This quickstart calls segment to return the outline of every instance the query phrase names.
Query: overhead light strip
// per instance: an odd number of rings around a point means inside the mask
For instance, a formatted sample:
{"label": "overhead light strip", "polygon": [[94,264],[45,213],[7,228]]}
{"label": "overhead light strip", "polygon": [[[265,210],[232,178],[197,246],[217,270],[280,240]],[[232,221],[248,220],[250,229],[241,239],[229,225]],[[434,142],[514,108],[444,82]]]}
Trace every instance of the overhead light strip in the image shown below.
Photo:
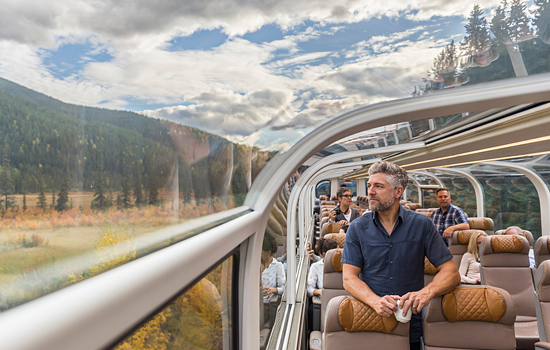
{"label": "overhead light strip", "polygon": [[534,156],[549,154],[550,154],[550,151],[547,151],[543,152],[533,153],[527,154],[514,156],[510,156],[495,158],[486,159],[466,162],[452,164],[441,166],[442,165],[424,168],[420,168],[408,170],[409,171],[414,171],[423,170],[434,169],[439,168],[444,170],[446,168],[456,166],[472,164],[487,162],[492,161],[504,160],[506,159],[523,157]]}
{"label": "overhead light strip", "polygon": [[[529,144],[534,143],[546,141],[550,140],[550,136],[543,137],[507,144],[488,148],[467,152],[453,155],[432,159],[404,165],[401,167],[407,167],[436,161],[450,159],[459,157],[487,152],[497,150]],[[471,163],[463,163],[466,164],[472,164]]]}

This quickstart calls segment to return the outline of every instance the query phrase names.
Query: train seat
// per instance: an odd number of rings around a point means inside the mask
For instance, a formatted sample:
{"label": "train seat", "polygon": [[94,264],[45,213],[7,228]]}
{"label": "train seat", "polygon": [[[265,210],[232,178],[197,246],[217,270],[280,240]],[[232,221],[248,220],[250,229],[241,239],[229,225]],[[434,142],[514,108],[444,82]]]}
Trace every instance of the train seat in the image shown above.
{"label": "train seat", "polygon": [[550,236],[541,236],[536,242],[534,246],[534,252],[535,262],[536,266],[541,266],[542,262],[546,260],[550,260],[550,245],[549,247],[550,240],[547,238]]}
{"label": "train seat", "polygon": [[416,210],[421,208],[421,205],[418,203],[412,203],[408,204],[408,205],[411,210]]}
{"label": "train seat", "polygon": [[[550,334],[550,261],[546,260],[540,263],[535,276],[535,286],[536,290],[535,297],[535,302],[538,325],[540,339],[547,347],[544,348],[550,348],[550,344],[549,340]],[[543,346],[543,344],[538,343],[537,346]]]}
{"label": "train seat", "polygon": [[[531,247],[533,247],[535,240],[534,242],[534,237],[532,233],[531,232],[527,230],[523,230],[523,231],[525,234],[525,239],[526,237]],[[505,231],[505,229],[503,229],[495,231],[494,235],[504,235]]]}
{"label": "train seat", "polygon": [[374,309],[354,298],[345,296],[340,296],[331,299],[327,307],[325,322],[325,328],[323,345],[323,349],[328,350],[346,350],[365,349],[363,350],[405,349],[409,349],[409,323],[401,323],[397,321],[393,315],[390,317],[384,317],[377,315]]}
{"label": "train seat", "polygon": [[470,227],[470,229],[482,230],[486,232],[489,236],[494,234],[494,223],[492,219],[487,217],[483,217],[481,218],[470,218],[468,219]]}
{"label": "train seat", "polygon": [[517,349],[534,349],[534,343],[539,341],[535,306],[533,302],[533,296],[535,291],[528,253],[530,248],[527,239],[521,236],[501,236],[494,235],[485,237],[480,249],[481,261],[481,276],[482,284],[501,288],[507,291],[513,299],[516,309],[516,320],[515,327]]}
{"label": "train seat", "polygon": [[449,246],[449,250],[453,256],[453,260],[458,268],[460,266],[461,260],[463,255],[467,252],[469,243],[470,237],[476,230],[469,229],[471,230],[457,230],[453,232],[451,237]]}
{"label": "train seat", "polygon": [[[344,295],[350,295],[344,288],[343,283],[343,278],[341,258],[343,249],[337,248],[326,252],[323,276],[322,308],[321,309],[321,320],[323,320],[328,302],[334,297]],[[321,325],[321,329],[323,332],[323,322]]]}
{"label": "train seat", "polygon": [[426,211],[417,211],[419,210],[415,211],[419,213],[427,216],[430,217],[432,216],[432,212]]}
{"label": "train seat", "polygon": [[423,341],[425,350],[461,349],[494,349],[511,350],[516,348],[516,340],[514,330],[514,324],[516,317],[514,303],[509,293],[500,288],[484,286],[460,285],[449,293],[432,299],[426,310],[423,322]]}
{"label": "train seat", "polygon": [[429,261],[427,257],[425,257],[425,261],[424,278],[424,284],[425,286],[432,282],[434,278],[435,274],[437,274],[437,272],[439,272],[438,268],[437,268]]}
{"label": "train seat", "polygon": [[338,248],[344,248],[346,234],[335,233],[331,233],[324,236],[324,238],[328,239],[332,239],[336,241],[338,245]]}

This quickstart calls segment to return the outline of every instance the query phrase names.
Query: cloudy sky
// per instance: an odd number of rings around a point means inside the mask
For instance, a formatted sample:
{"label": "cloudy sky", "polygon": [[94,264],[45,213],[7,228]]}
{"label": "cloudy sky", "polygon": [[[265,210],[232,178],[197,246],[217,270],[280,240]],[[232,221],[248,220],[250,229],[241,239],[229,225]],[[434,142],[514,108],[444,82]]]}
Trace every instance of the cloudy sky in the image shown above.
{"label": "cloudy sky", "polygon": [[[368,1],[364,0],[259,0],[180,0],[135,1],[119,0],[3,0],[0,9],[0,76],[68,103],[134,111],[153,117],[166,119],[212,132],[236,141],[271,149],[288,146],[329,118],[355,106],[409,96],[431,66],[433,59],[451,39],[462,40],[465,21],[474,4],[461,1],[431,0]],[[484,0],[479,2],[488,16],[498,1]]]}

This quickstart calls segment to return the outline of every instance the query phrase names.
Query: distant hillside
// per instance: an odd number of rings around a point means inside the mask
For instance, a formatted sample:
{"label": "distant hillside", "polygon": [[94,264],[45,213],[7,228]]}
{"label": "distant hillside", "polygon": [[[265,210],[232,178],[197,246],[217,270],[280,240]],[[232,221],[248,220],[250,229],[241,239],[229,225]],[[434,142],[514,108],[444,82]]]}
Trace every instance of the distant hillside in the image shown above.
{"label": "distant hillside", "polygon": [[100,127],[103,135],[103,157],[107,187],[110,191],[119,192],[122,186],[124,166],[131,167],[132,178],[139,170],[144,192],[148,189],[151,177],[158,177],[160,186],[171,189],[179,187],[182,197],[188,201],[192,198],[203,199],[246,193],[253,179],[265,164],[268,154],[246,146],[235,144],[219,136],[190,127],[129,112],[87,107],[67,104],[4,79],[0,79],[0,146],[7,142],[6,155],[8,159],[13,193],[38,192],[43,182],[49,191],[57,191],[66,172],[70,175],[72,189],[93,190],[95,174],[98,168],[98,144]]}

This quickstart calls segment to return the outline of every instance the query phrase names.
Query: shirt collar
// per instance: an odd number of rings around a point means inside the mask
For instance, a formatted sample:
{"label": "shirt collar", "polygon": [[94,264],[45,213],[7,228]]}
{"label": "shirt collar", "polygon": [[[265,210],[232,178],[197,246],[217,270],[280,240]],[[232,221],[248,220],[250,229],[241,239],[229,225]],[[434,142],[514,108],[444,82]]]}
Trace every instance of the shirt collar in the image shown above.
{"label": "shirt collar", "polygon": [[[401,220],[400,221],[400,223],[403,223],[404,217],[406,215],[405,211],[406,209],[402,208],[404,207],[400,205],[399,208],[397,221]],[[372,214],[373,212],[372,219],[373,221],[376,225],[378,220],[376,215],[376,211],[371,211]]]}

